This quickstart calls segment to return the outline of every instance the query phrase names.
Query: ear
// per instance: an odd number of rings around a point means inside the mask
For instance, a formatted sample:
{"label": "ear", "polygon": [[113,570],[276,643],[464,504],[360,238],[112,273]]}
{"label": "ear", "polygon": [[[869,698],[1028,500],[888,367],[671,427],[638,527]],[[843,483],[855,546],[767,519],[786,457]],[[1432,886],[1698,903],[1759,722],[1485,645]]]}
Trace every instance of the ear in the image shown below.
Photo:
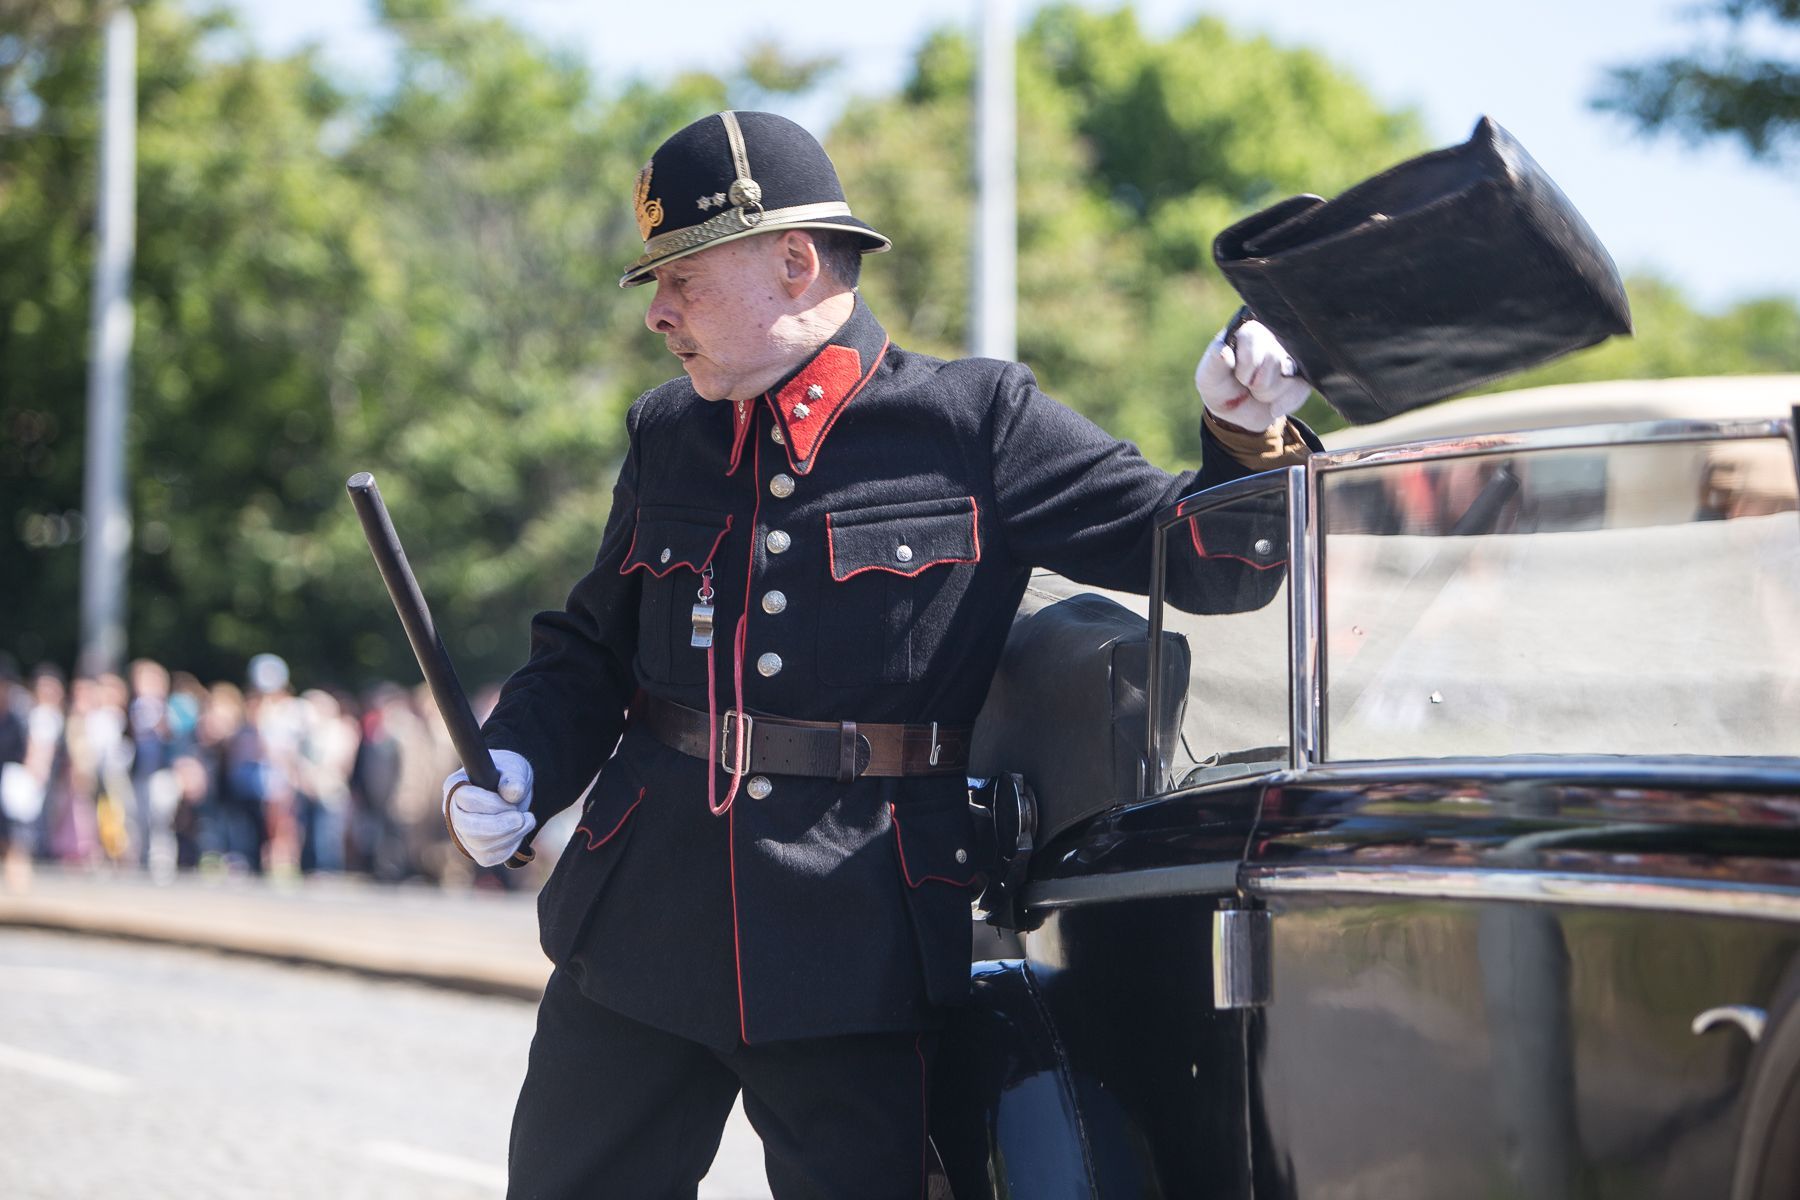
{"label": "ear", "polygon": [[802,230],[788,230],[779,235],[777,242],[780,284],[790,299],[797,299],[812,287],[821,274],[822,268],[816,244],[810,233]]}

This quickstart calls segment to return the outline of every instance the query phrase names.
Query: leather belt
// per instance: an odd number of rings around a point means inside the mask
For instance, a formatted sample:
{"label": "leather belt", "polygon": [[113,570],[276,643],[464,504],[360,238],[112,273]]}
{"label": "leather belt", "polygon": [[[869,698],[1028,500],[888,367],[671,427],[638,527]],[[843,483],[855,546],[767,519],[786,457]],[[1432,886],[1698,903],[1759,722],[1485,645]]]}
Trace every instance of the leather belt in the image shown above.
{"label": "leather belt", "polygon": [[[968,760],[972,728],[963,726],[804,721],[747,713],[740,722],[734,709],[720,715],[719,764],[729,773],[743,775],[754,773],[832,778],[843,784],[862,776],[891,777],[964,774]],[[656,697],[642,694],[632,708],[632,720],[662,743],[694,758],[709,759],[709,721],[707,713]]]}

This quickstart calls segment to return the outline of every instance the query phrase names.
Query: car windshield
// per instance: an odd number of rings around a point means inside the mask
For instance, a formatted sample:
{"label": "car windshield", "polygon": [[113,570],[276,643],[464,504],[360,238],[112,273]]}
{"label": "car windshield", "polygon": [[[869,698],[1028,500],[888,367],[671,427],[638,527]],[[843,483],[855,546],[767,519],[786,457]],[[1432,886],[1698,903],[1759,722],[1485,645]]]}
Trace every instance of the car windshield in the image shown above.
{"label": "car windshield", "polygon": [[1224,782],[1288,767],[1290,760],[1289,569],[1287,484],[1283,474],[1243,481],[1227,494],[1218,489],[1184,500],[1166,529],[1162,653],[1164,661],[1159,740],[1160,775],[1152,791]]}
{"label": "car windshield", "polygon": [[1334,760],[1557,754],[1800,755],[1800,534],[1793,459],[1785,439],[1767,437],[1526,450],[1351,463],[1319,472],[1317,485],[1322,549],[1324,758]]}

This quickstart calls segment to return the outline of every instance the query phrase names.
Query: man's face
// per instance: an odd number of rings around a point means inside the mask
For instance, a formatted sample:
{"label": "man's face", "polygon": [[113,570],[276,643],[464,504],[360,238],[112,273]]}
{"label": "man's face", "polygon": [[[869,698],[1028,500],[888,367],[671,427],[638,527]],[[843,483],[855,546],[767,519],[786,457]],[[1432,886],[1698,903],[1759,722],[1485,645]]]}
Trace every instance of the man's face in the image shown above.
{"label": "man's face", "polygon": [[672,262],[654,271],[656,294],[645,316],[648,329],[664,337],[669,350],[679,358],[697,393],[707,400],[748,399],[770,386],[787,370],[792,350],[775,333],[775,324],[785,311],[778,260],[772,237],[757,236],[709,248]]}

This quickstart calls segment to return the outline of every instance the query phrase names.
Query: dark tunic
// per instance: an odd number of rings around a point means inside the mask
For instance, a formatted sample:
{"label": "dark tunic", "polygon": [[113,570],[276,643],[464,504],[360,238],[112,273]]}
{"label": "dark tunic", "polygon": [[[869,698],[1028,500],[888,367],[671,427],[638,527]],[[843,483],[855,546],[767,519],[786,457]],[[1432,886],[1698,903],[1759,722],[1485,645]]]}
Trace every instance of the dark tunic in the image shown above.
{"label": "dark tunic", "polygon": [[[740,788],[722,816],[709,809],[709,766],[625,727],[625,713],[637,689],[722,716],[731,707],[801,719],[968,724],[979,711],[1032,566],[1111,589],[1147,591],[1154,514],[1186,493],[1249,473],[1205,431],[1204,470],[1171,475],[1040,391],[1024,365],[976,359],[947,362],[894,347],[860,298],[849,322],[790,378],[754,402],[704,402],[683,377],[647,393],[629,411],[629,446],[594,570],[573,588],[565,609],[535,618],[530,661],[509,680],[485,731],[491,746],[521,752],[536,769],[533,810],[541,821],[575,801],[598,772],[578,831],[539,898],[543,948],[556,963],[572,965],[590,997],[633,1019],[719,1047],[803,1037],[930,1027],[936,1006],[957,1003],[967,990],[973,850],[964,781],[955,777],[832,779],[774,776],[764,799]],[[693,647],[691,614],[708,570],[718,630],[711,651]],[[1220,565],[1221,607],[1238,607],[1244,572]],[[731,778],[714,768],[711,800],[723,807]]]}

